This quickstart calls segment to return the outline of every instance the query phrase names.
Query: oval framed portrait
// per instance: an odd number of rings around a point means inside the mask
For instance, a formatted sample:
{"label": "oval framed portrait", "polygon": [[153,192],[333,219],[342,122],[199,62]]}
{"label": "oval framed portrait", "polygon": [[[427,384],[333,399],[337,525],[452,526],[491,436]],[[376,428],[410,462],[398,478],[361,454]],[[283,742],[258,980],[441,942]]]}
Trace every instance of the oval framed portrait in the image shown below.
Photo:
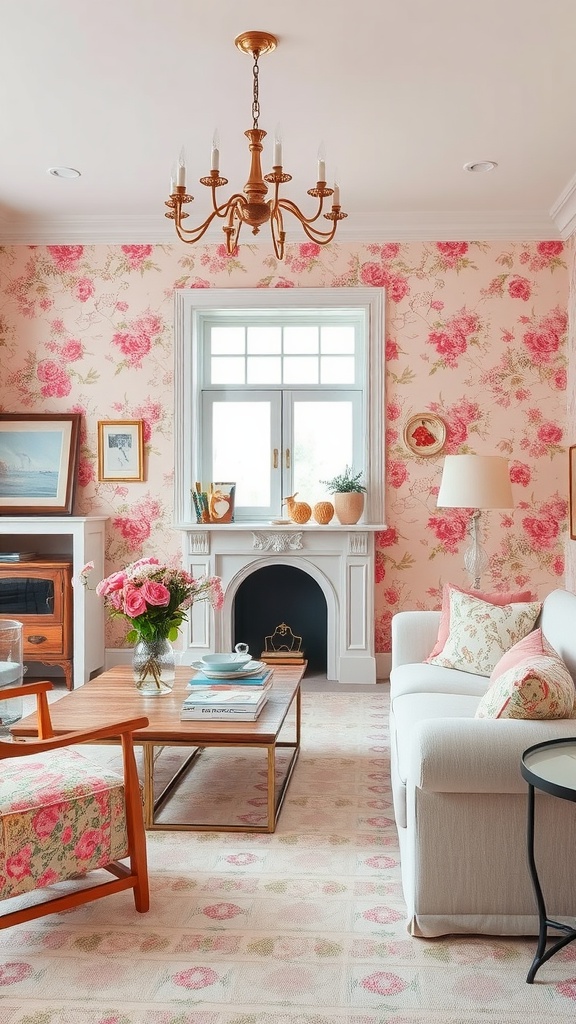
{"label": "oval framed portrait", "polygon": [[428,457],[438,454],[444,446],[446,438],[446,426],[443,420],[436,414],[425,412],[411,417],[406,424],[404,430],[404,441],[407,447],[412,453],[421,457]]}

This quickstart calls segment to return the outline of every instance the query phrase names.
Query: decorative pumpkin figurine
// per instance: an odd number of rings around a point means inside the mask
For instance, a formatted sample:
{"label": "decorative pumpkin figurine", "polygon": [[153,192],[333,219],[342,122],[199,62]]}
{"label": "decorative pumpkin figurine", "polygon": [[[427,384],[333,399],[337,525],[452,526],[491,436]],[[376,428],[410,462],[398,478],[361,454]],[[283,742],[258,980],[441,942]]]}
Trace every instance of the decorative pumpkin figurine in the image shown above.
{"label": "decorative pumpkin figurine", "polygon": [[325,525],[331,521],[334,515],[334,507],[332,503],[328,501],[322,501],[315,504],[312,511],[313,517],[318,524]]}
{"label": "decorative pumpkin figurine", "polygon": [[310,519],[312,512],[310,505],[305,502],[299,502],[295,501],[298,491],[295,494],[286,498],[283,502],[287,507],[288,517],[294,522],[300,525],[305,524]]}

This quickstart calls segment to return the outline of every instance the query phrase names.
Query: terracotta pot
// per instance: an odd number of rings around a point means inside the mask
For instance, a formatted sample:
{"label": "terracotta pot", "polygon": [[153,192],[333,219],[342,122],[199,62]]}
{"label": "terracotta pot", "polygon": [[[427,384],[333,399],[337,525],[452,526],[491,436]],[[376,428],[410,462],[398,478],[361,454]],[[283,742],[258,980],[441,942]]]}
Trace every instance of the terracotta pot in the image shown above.
{"label": "terracotta pot", "polygon": [[363,512],[364,506],[364,492],[338,492],[333,495],[335,514],[341,525],[349,525],[356,524],[359,520]]}

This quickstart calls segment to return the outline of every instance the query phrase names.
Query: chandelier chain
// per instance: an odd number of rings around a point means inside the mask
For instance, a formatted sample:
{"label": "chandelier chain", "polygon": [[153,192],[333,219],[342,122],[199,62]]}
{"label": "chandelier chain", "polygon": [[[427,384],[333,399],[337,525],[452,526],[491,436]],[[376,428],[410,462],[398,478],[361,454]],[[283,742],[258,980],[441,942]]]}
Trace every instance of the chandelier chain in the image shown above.
{"label": "chandelier chain", "polygon": [[[252,128],[244,133],[249,142],[250,160],[249,176],[241,192],[236,192],[227,199],[219,201],[216,190],[229,183],[227,178],[221,175],[219,168],[220,153],[217,142],[213,142],[211,172],[199,179],[201,184],[210,189],[212,197],[212,210],[201,224],[189,230],[182,222],[190,216],[183,208],[194,200],[186,189],[186,168],[182,154],[178,165],[176,177],[172,179],[170,197],[165,203],[168,209],[164,216],[174,221],[177,236],[184,242],[191,244],[198,242],[217,218],[224,221],[222,227],[226,240],[226,252],[231,256],[236,253],[241,228],[245,223],[256,236],[263,225],[269,224],[275,257],[281,261],[284,257],[285,242],[284,213],[292,216],[299,222],[306,236],[319,245],[326,245],[334,238],[338,223],[348,215],[341,210],[339,186],[327,187],[324,160],[319,157],[317,182],[306,194],[317,200],[316,210],[306,215],[293,200],[280,195],[280,186],[293,180],[282,168],[282,141],[277,137],[274,143],[274,161],[271,173],[263,175],[261,157],[266,131],[259,128],[259,57],[275,49],[278,41],[272,34],[261,32],[245,32],[235,39],[236,47],[253,58]],[[317,223],[322,216],[330,225],[327,230],[321,230]],[[324,202],[332,197],[331,208],[323,214]],[[267,199],[268,185],[272,186],[272,197]]]}
{"label": "chandelier chain", "polygon": [[258,129],[258,122],[260,114],[259,97],[259,79],[258,50],[253,53],[254,60],[253,71],[253,101],[252,105],[253,125],[253,129]]}

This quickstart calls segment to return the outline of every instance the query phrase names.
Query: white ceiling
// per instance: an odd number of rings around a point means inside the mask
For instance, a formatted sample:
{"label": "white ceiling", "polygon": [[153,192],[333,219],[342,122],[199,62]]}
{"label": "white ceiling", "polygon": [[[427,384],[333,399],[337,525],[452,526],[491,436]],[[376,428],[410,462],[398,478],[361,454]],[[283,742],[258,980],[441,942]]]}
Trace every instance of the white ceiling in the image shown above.
{"label": "white ceiling", "polygon": [[[260,60],[260,127],[267,130],[263,171],[269,172],[275,127],[281,124],[285,170],[294,176],[284,193],[311,212],[314,201],[304,193],[315,184],[319,142],[325,141],[328,184],[337,169],[346,219],[339,227],[339,239],[468,238],[566,238],[576,225],[576,2],[570,0],[223,0],[9,0],[3,4],[0,37],[0,114],[2,149],[0,164],[0,242],[175,241],[173,227],[164,217],[171,169],[183,144],[186,150],[189,188],[195,197],[189,224],[197,224],[208,212],[209,192],[196,180],[209,172],[213,131],[220,131],[221,173],[230,180],[221,197],[243,188],[250,164],[244,131],[252,126],[252,60],[234,47],[234,37],[248,28],[277,34],[280,46]],[[464,173],[463,163],[486,159],[498,161],[497,170],[484,174]],[[82,172],[77,180],[57,180],[46,173],[54,165],[73,166]]]}

